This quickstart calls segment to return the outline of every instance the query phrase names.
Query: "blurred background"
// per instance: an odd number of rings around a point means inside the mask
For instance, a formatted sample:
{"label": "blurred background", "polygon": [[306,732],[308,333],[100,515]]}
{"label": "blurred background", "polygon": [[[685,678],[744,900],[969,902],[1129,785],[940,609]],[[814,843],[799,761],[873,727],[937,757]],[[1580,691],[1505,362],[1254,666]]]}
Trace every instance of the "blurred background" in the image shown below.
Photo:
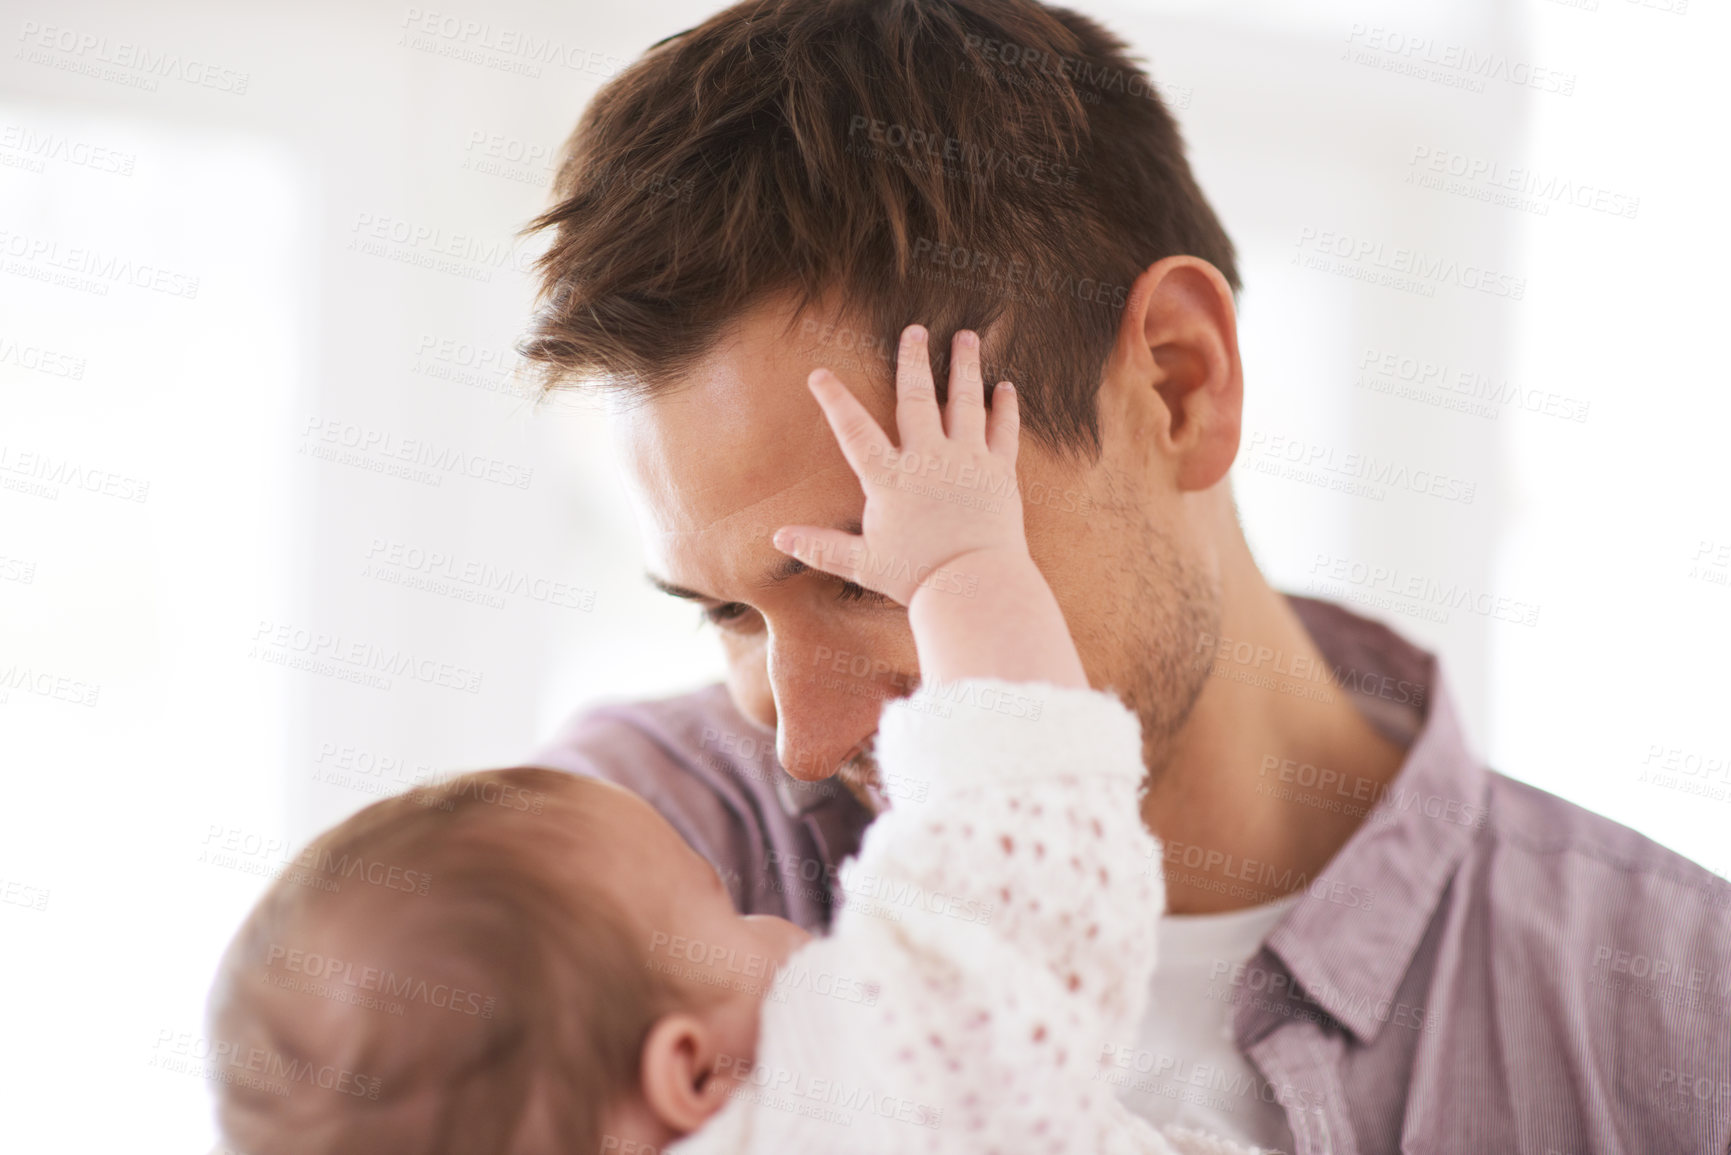
{"label": "blurred background", "polygon": [[[204,997],[220,950],[266,882],[313,833],[376,798],[448,770],[519,762],[582,704],[681,691],[719,677],[719,651],[688,608],[649,589],[598,409],[566,398],[537,404],[513,378],[512,345],[530,307],[529,254],[512,236],[543,204],[557,149],[593,91],[645,48],[715,10],[702,2],[213,3],[3,2],[0,37],[0,965],[6,977],[0,1057],[0,1146],[12,1151],[190,1151],[211,1146],[210,1087],[185,1060],[200,1053]],[[1441,653],[1475,741],[1494,766],[1624,822],[1731,875],[1731,504],[1724,446],[1731,396],[1723,355],[1731,233],[1725,212],[1726,9],[1682,0],[1078,2],[1136,46],[1184,128],[1198,177],[1242,252],[1247,409],[1236,487],[1252,548],[1279,587],[1343,600]]]}

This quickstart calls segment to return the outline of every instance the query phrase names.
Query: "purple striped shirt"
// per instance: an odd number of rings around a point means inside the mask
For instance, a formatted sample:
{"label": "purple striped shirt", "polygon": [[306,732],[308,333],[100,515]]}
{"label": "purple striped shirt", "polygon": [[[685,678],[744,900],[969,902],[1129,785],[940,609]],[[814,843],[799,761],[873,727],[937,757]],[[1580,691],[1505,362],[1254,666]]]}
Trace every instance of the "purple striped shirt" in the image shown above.
{"label": "purple striped shirt", "polygon": [[[1249,1091],[1283,1107],[1300,1155],[1414,1152],[1628,1153],[1731,1152],[1731,884],[1625,827],[1490,770],[1470,751],[1436,659],[1383,626],[1329,603],[1294,596],[1290,601],[1332,668],[1355,671],[1347,686],[1371,721],[1408,749],[1398,775],[1375,799],[1364,822],[1248,961],[1219,959],[1215,996],[1232,1003],[1235,1042],[1265,1080]],[[772,734],[743,718],[716,685],[679,698],[598,708],[579,715],[534,762],[616,781],[644,795],[726,878],[741,911],[782,915],[817,931],[840,900],[837,867],[856,850],[870,815],[837,783],[800,784],[779,769]]]}

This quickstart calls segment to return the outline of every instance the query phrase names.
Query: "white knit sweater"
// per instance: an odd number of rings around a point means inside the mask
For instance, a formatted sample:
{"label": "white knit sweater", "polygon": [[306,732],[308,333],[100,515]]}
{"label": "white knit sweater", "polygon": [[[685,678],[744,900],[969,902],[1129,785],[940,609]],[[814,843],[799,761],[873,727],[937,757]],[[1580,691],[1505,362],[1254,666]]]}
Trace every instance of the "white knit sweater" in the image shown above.
{"label": "white knit sweater", "polygon": [[1156,924],[1165,904],[1158,847],[1139,818],[1143,771],[1138,719],[1113,696],[1100,692],[973,679],[885,706],[875,750],[896,801],[867,829],[858,858],[841,871],[847,899],[831,933],[791,956],[763,1008],[758,1052],[733,1100],[698,1132],[669,1149],[670,1155],[817,1152],[1003,1154],[1074,1152],[1210,1155],[1247,1149],[1193,1133],[1161,1132],[1120,1105],[1100,1061],[1103,1045],[1141,1023],[1155,960]]}

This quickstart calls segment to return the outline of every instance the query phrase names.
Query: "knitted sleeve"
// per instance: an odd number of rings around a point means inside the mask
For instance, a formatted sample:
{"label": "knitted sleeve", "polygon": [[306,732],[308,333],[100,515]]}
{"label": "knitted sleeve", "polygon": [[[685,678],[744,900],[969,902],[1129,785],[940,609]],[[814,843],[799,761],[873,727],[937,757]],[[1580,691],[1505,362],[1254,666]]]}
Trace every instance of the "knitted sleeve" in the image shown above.
{"label": "knitted sleeve", "polygon": [[757,1062],[733,1103],[702,1132],[692,1150],[1025,1153],[1045,1152],[1166,1153],[1193,1149],[1183,1136],[1165,1137],[1120,1105],[1100,1061],[1104,1044],[1144,1013],[1164,896],[1157,849],[1138,815],[1143,769],[1138,720],[1113,696],[1100,692],[972,679],[885,706],[876,747],[880,769],[898,777],[895,805],[868,828],[859,857],[841,873],[846,900],[832,934],[791,957],[764,1009]]}

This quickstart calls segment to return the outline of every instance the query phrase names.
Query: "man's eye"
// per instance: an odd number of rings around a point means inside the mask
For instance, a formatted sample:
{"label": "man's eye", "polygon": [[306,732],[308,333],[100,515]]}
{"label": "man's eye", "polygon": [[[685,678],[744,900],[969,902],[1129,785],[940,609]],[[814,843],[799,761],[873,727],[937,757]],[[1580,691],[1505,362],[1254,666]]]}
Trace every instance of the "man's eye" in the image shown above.
{"label": "man's eye", "polygon": [[704,610],[703,616],[706,621],[714,625],[723,625],[734,622],[750,612],[750,607],[742,603],[724,603]]}

